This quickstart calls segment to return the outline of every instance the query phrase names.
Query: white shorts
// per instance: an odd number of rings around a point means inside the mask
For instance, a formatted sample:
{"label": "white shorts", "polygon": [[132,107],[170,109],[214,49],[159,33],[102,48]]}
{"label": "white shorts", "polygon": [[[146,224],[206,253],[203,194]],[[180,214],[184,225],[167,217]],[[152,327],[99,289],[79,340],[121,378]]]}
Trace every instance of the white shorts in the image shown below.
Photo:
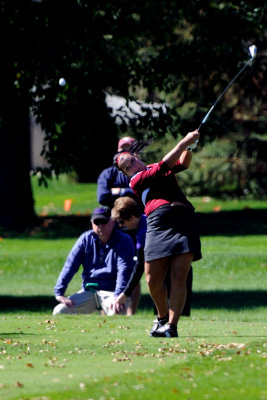
{"label": "white shorts", "polygon": [[[108,315],[114,315],[114,311],[110,307],[113,302],[114,298],[114,292],[107,291],[101,290],[95,292],[82,290],[69,297],[74,303],[74,307],[68,307],[64,304],[61,303],[56,306],[53,311],[53,315],[62,314],[89,314],[97,311],[102,310]],[[120,314],[126,314],[127,308],[131,305],[131,300],[125,304],[125,310]]]}

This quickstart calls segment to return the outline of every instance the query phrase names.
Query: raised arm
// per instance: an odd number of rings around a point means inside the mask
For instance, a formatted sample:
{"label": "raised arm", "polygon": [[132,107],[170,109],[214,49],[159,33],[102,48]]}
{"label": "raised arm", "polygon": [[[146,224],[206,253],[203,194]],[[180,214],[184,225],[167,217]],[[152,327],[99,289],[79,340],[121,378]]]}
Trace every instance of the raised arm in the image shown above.
{"label": "raised arm", "polygon": [[196,131],[190,132],[172,149],[172,150],[163,157],[163,161],[165,161],[169,167],[170,169],[174,167],[175,164],[179,158],[182,165],[187,168],[187,162],[191,163],[191,157],[186,150],[186,148],[190,145],[194,143],[198,140],[200,135],[197,129]]}
{"label": "raised arm", "polygon": [[183,167],[187,169],[190,166],[192,158],[192,152],[187,150],[184,150],[182,154],[179,159],[180,163]]}

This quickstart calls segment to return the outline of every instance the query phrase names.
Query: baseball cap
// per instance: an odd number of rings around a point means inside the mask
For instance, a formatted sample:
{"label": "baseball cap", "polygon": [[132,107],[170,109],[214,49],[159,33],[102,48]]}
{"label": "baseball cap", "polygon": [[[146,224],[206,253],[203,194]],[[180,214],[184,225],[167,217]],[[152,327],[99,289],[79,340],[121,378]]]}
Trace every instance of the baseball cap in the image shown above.
{"label": "baseball cap", "polygon": [[119,140],[118,145],[118,151],[124,150],[125,148],[125,150],[129,148],[135,141],[135,139],[131,137],[127,136],[128,137],[124,137]]}
{"label": "baseball cap", "polygon": [[99,219],[107,221],[109,220],[111,215],[111,211],[110,208],[102,206],[102,207],[95,208],[92,214],[91,218],[91,222],[95,222],[98,218]]}

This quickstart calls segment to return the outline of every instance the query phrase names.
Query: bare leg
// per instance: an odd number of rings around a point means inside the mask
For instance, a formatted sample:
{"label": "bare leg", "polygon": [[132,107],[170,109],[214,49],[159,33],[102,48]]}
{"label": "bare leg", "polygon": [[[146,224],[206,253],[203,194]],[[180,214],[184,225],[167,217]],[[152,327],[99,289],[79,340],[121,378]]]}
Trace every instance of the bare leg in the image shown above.
{"label": "bare leg", "polygon": [[185,303],[186,295],[186,281],[188,273],[193,257],[193,253],[184,253],[171,258],[170,266],[171,282],[171,289],[169,299],[169,323],[177,325],[179,319],[183,309]]}
{"label": "bare leg", "polygon": [[146,279],[148,286],[150,294],[154,302],[157,309],[159,319],[166,316],[168,312],[168,308],[167,291],[166,287],[164,284],[164,279],[167,271],[168,265],[168,257],[159,259],[148,262],[145,262],[145,267]]}

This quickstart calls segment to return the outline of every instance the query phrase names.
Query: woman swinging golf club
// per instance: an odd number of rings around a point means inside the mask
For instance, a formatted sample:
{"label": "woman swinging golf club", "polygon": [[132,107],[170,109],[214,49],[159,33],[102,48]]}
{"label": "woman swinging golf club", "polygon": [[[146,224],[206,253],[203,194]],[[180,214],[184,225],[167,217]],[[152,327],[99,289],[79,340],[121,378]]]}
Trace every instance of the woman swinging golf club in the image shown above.
{"label": "woman swinging golf club", "polygon": [[[116,154],[114,158],[115,166],[131,179],[130,185],[135,194],[143,201],[147,218],[147,229],[144,253],[145,253],[145,270],[149,291],[157,309],[158,316],[150,332],[150,336],[159,337],[178,337],[177,326],[184,304],[186,296],[186,279],[192,261],[198,261],[201,257],[201,247],[195,221],[194,208],[183,193],[178,184],[175,174],[188,168],[191,162],[192,154],[187,148],[199,139],[199,132],[197,130],[187,134],[159,163],[147,165],[139,158],[138,154],[150,142],[136,142],[127,150]],[[169,305],[167,299],[167,291],[163,281],[169,266],[170,272],[171,287],[169,299]]]}

